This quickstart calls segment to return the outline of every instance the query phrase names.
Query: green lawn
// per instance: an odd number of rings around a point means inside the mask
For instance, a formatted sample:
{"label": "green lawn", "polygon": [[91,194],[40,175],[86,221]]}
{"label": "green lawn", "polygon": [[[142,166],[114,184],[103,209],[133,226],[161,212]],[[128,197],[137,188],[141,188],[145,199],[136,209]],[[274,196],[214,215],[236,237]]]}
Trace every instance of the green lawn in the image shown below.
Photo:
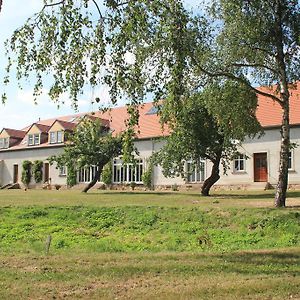
{"label": "green lawn", "polygon": [[[189,299],[300,299],[300,193],[294,190],[288,194],[287,209],[273,209],[273,191],[257,192],[220,192],[206,199],[193,192],[175,192],[163,193],[96,191],[89,194],[82,194],[78,191],[64,191],[12,190],[0,192],[0,299],[55,299]],[[45,241],[50,234],[52,238],[49,254],[45,255]]]}

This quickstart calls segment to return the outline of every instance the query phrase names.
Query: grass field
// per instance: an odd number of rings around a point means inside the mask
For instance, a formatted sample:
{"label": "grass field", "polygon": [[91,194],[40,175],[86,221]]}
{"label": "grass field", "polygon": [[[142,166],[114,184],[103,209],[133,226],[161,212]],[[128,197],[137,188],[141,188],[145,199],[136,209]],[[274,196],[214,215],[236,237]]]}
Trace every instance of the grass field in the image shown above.
{"label": "grass field", "polygon": [[[273,192],[220,192],[208,198],[203,198],[192,192],[147,193],[143,192],[115,192],[95,191],[89,194],[82,194],[78,191],[0,191],[0,299],[160,299],[300,299],[300,193],[294,190],[288,194],[287,209],[273,209]],[[45,241],[50,234],[52,238],[49,254],[45,254]]]}

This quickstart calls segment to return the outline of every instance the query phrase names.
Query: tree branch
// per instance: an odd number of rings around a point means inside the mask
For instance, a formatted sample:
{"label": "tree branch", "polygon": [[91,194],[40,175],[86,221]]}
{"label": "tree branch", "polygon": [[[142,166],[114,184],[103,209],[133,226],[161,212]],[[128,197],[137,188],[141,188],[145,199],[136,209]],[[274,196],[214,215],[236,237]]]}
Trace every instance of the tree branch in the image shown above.
{"label": "tree branch", "polygon": [[99,14],[101,19],[103,19],[103,16],[99,7],[98,3],[94,0],[92,0],[92,1],[96,7],[97,10]]}
{"label": "tree branch", "polygon": [[273,94],[265,92],[262,91],[254,87],[245,79],[237,76],[232,73],[224,71],[212,72],[211,72],[207,70],[197,62],[197,60],[192,57],[191,57],[193,62],[199,69],[202,72],[210,77],[225,77],[234,80],[243,84],[247,86],[256,93],[266,97],[268,97],[277,102],[282,106],[282,100],[278,97],[277,97]]}
{"label": "tree branch", "polygon": [[252,68],[250,67],[256,68],[254,67],[260,68],[264,68],[274,73],[275,73],[279,74],[277,73],[279,72],[274,69],[263,64],[259,64],[255,63],[251,64],[241,63],[234,63],[231,65],[238,67],[247,67]]}
{"label": "tree branch", "polygon": [[49,4],[44,4],[43,8],[40,10],[43,11],[46,7],[50,7],[62,4],[64,4],[65,0],[61,0],[61,1]]}

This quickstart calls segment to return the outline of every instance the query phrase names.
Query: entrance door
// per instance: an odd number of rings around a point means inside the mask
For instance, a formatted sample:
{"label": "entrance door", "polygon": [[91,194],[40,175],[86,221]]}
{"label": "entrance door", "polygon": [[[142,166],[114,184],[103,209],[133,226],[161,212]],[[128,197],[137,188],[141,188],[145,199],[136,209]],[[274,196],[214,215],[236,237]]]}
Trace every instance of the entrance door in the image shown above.
{"label": "entrance door", "polygon": [[254,156],[254,181],[257,182],[267,182],[268,178],[267,156],[267,153],[255,153]]}
{"label": "entrance door", "polygon": [[18,181],[18,166],[19,165],[15,164],[13,166],[13,183],[17,183]]}
{"label": "entrance door", "polygon": [[44,163],[44,182],[47,183],[49,182],[49,163]]}

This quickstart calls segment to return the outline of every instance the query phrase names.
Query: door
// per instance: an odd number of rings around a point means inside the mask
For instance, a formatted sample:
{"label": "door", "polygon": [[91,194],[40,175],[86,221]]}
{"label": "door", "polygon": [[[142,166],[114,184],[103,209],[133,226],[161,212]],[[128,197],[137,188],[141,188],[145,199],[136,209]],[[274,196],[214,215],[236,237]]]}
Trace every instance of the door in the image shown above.
{"label": "door", "polygon": [[267,182],[268,180],[268,176],[267,157],[267,153],[255,153],[254,156],[254,181],[257,182]]}
{"label": "door", "polygon": [[49,183],[49,163],[44,163],[44,183]]}
{"label": "door", "polygon": [[18,181],[18,166],[19,165],[15,164],[13,166],[13,183],[17,183]]}

